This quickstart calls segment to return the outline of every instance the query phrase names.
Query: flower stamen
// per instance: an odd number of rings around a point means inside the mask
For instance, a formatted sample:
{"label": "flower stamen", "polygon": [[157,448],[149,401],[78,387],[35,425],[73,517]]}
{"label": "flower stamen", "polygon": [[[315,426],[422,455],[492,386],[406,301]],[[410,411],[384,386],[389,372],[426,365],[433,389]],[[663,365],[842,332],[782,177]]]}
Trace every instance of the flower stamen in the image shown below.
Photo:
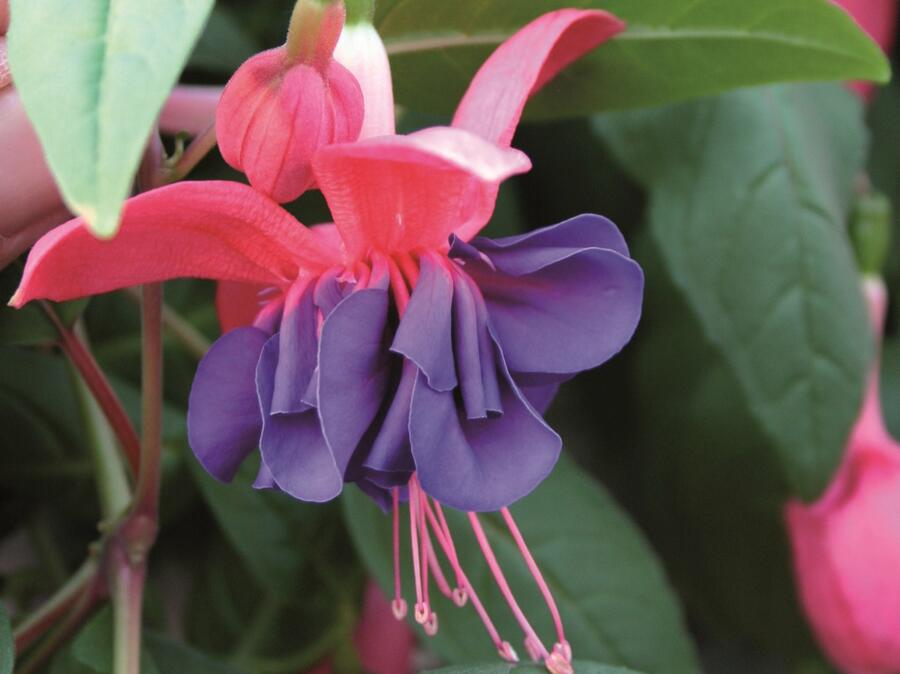
{"label": "flower stamen", "polygon": [[393,529],[394,597],[392,604],[392,611],[394,616],[397,620],[401,620],[407,615],[407,605],[402,595],[400,564],[400,538],[399,515],[399,487],[392,488],[393,507],[392,511]]}
{"label": "flower stamen", "polygon": [[525,616],[513,594],[503,573],[497,561],[491,546],[486,536],[476,513],[469,511],[468,516],[474,533],[487,563],[501,592],[525,635],[525,642],[526,648],[532,656],[536,653],[539,657],[534,660],[544,659],[546,661],[550,655]]}
{"label": "flower stamen", "polygon": [[572,655],[571,648],[565,637],[563,623],[556,603],[549,588],[522,535],[509,509],[505,507],[500,511],[515,542],[544,599],[551,614],[557,634],[558,640],[554,645],[553,652],[558,654],[567,661],[571,663]]}

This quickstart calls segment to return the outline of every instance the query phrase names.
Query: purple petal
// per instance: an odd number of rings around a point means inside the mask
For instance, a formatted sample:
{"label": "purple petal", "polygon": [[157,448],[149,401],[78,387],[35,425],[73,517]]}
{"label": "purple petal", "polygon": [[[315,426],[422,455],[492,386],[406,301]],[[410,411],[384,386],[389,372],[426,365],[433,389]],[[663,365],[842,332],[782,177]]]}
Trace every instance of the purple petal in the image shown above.
{"label": "purple petal", "polygon": [[321,310],[323,315],[327,317],[346,296],[348,291],[347,284],[337,279],[341,271],[337,269],[332,269],[325,272],[317,281],[314,292],[314,303]]}
{"label": "purple petal", "polygon": [[462,272],[454,278],[453,325],[453,336],[456,365],[460,382],[459,389],[468,419],[486,418],[489,413],[502,413],[502,406],[497,378],[497,366],[494,354],[495,348],[487,326],[487,310],[480,293],[472,280]]}
{"label": "purple petal", "polygon": [[291,413],[307,411],[312,407],[306,402],[305,395],[316,365],[317,343],[317,311],[313,301],[313,286],[308,280],[301,280],[294,283],[287,294],[279,336],[280,349],[276,368],[271,413]]}
{"label": "purple petal", "polygon": [[[418,371],[415,365],[410,361],[404,360],[400,381],[394,394],[387,412],[362,463],[364,469],[380,473],[408,475],[415,469],[410,450],[408,426],[412,393]],[[392,481],[398,478],[384,478]]]}
{"label": "purple petal", "polygon": [[544,415],[558,392],[560,384],[557,383],[532,386],[520,386],[521,391],[535,410],[542,415]]}
{"label": "purple petal", "polygon": [[530,273],[586,248],[596,248],[612,250],[626,257],[630,257],[628,247],[619,229],[607,218],[592,214],[583,214],[553,225],[520,235],[496,239],[478,237],[469,242],[472,246],[487,256],[498,269],[513,275],[520,275]]}
{"label": "purple petal", "polygon": [[252,486],[257,489],[270,489],[278,487],[275,482],[274,477],[266,465],[264,461],[261,461],[257,475]]}
{"label": "purple petal", "polygon": [[332,499],[340,493],[343,483],[343,477],[323,436],[316,411],[312,409],[304,412],[287,414],[270,414],[279,350],[279,335],[275,334],[264,346],[256,372],[256,381],[260,407],[263,413],[263,427],[260,445],[263,462],[270,472],[275,483],[278,487],[295,498],[307,501],[322,502]]}
{"label": "purple petal", "polygon": [[250,326],[231,330],[217,340],[200,362],[190,392],[188,415],[188,433],[189,443],[197,458],[207,471],[219,480],[230,481],[247,455],[258,446],[262,424],[256,393],[254,375],[261,351],[269,336],[263,331]]}
{"label": "purple petal", "polygon": [[378,413],[388,389],[391,357],[386,334],[389,300],[387,288],[371,287],[352,293],[338,305],[324,323],[320,337],[318,404],[323,430],[343,475],[357,446]]}
{"label": "purple petal", "polygon": [[637,263],[612,250],[589,248],[571,254],[525,275],[515,276],[492,270],[483,264],[467,264],[466,271],[480,287],[488,308],[490,325],[501,346],[511,372],[569,374],[592,368],[604,362],[620,350],[631,339],[640,317],[644,275]]}
{"label": "purple petal", "polygon": [[453,282],[449,271],[431,256],[427,255],[421,258],[419,277],[390,349],[415,362],[419,369],[427,375],[430,387],[440,391],[451,391],[457,384],[452,344],[451,319],[451,309],[453,297]]}
{"label": "purple petal", "polygon": [[439,392],[429,387],[424,375],[420,374],[414,388],[410,421],[410,438],[419,480],[426,492],[446,505],[465,511],[493,511],[508,505],[529,493],[549,474],[556,462],[561,448],[561,439],[530,406],[504,368],[501,386],[502,415],[485,419],[469,420],[460,414],[453,392]]}

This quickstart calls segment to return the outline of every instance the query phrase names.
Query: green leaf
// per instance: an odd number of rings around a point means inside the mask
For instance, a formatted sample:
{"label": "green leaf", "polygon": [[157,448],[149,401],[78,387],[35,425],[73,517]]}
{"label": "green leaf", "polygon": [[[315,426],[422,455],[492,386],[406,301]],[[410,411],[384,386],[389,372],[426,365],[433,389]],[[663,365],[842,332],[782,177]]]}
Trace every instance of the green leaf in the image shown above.
{"label": "green leaf", "polygon": [[[280,596],[285,589],[295,585],[303,560],[301,538],[284,508],[285,496],[253,489],[251,485],[256,472],[251,461],[246,462],[233,483],[224,485],[210,477],[192,456],[189,460],[192,475],[226,537],[258,582],[276,596]],[[292,502],[289,506],[294,516],[309,515],[309,520],[317,514],[316,507]]]}
{"label": "green leaf", "polygon": [[12,674],[15,660],[15,649],[9,617],[6,612],[4,605],[0,602],[0,674]]}
{"label": "green leaf", "polygon": [[[546,667],[535,665],[493,664],[443,668],[438,670],[431,670],[426,674],[546,674]],[[639,674],[633,670],[582,661],[574,661],[575,671],[579,674]]]}
{"label": "green leaf", "polygon": [[[21,277],[21,270],[15,265],[10,265],[0,271],[0,298],[5,299],[0,305],[0,345],[18,345],[51,344],[57,342],[59,337],[58,332],[41,306],[37,303],[29,303],[19,310],[7,305],[4,301],[13,295]],[[65,303],[50,303],[65,326],[71,327],[85,309],[89,300],[85,298]]]}
{"label": "green leaf", "polygon": [[262,49],[253,36],[249,35],[235,16],[225,6],[216,6],[212,12],[206,27],[196,45],[188,63],[189,67],[196,68],[211,72],[228,74],[232,73],[248,58]]}
{"label": "green leaf", "polygon": [[11,0],[11,14],[15,14],[8,37],[9,59],[18,92],[41,141],[50,166],[70,209],[86,218],[95,234],[109,237],[116,232],[123,201],[130,192],[134,176],[156,116],[178,76],[212,6],[214,0],[156,0],[150,4],[142,0],[85,0],[75,3],[65,0]]}
{"label": "green leaf", "polygon": [[[109,674],[113,669],[113,616],[111,608],[105,607],[85,625],[73,642],[71,648],[72,656],[75,661],[99,674]],[[156,666],[146,647],[141,651],[141,664],[140,669],[143,674],[163,674]]]}
{"label": "green leaf", "polygon": [[[145,647],[150,654],[155,665],[155,670],[160,674],[247,674],[245,670],[215,659],[208,655],[162,635],[147,631],[145,635]],[[149,673],[142,670],[142,674]]]}
{"label": "green leaf", "polygon": [[747,3],[730,0],[539,0],[512,3],[508,0],[380,0],[376,7],[376,25],[390,52],[396,98],[401,104],[427,112],[448,113],[454,109],[474,73],[494,48],[519,28],[542,13],[569,6],[608,10],[626,21],[628,30],[575,64],[536,97],[529,109],[532,116],[546,118],[661,104],[716,93],[736,87],[786,81],[852,79],[889,80],[890,68],[883,53],[845,13],[828,0],[756,0]]}
{"label": "green leaf", "polygon": [[809,499],[821,492],[835,470],[861,398],[864,376],[872,355],[871,337],[845,224],[854,181],[862,165],[866,143],[859,102],[836,84],[741,91],[714,99],[665,109],[599,118],[597,128],[628,169],[650,191],[649,222],[666,271],[700,323],[707,339],[718,349],[736,377],[753,416],[776,445],[784,475],[796,494]]}
{"label": "green leaf", "polygon": [[[540,488],[511,508],[559,605],[568,637],[576,656],[632,667],[654,674],[691,674],[699,671],[678,604],[652,551],[636,528],[603,489],[565,459]],[[348,490],[344,496],[345,513],[354,542],[368,568],[385,588],[390,587],[392,575],[391,519],[356,490]],[[432,595],[441,630],[428,644],[449,662],[496,661],[496,652],[470,604],[460,610],[434,591]],[[520,650],[520,633],[493,580],[463,514],[446,510],[461,562],[502,636]],[[546,608],[511,537],[499,518],[487,516],[481,518],[499,561],[526,615],[540,634],[552,640],[553,630]],[[407,582],[410,575],[408,549],[401,557]],[[408,585],[405,597],[414,596]]]}

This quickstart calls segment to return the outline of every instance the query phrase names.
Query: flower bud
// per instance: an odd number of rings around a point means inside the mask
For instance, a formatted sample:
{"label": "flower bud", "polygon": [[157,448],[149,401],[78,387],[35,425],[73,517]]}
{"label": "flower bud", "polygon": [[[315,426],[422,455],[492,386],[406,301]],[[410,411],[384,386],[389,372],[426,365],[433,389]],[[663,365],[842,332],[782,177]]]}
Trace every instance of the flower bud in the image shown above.
{"label": "flower bud", "polygon": [[296,198],[315,183],[309,161],[318,148],[327,144],[353,141],[358,137],[364,114],[363,94],[353,74],[332,58],[332,54],[345,19],[342,2],[321,3],[316,0],[300,0],[295,7],[286,45],[253,56],[240,66],[225,88],[217,110],[216,123],[219,147],[223,157],[230,165],[246,174],[253,187],[280,202],[287,202]]}
{"label": "flower bud", "polygon": [[[865,403],[850,438],[844,460],[830,486],[820,500],[810,505],[795,501],[788,504],[785,513],[793,551],[795,576],[803,607],[821,645],[833,662],[846,674],[896,674],[900,669],[900,501],[900,445],[890,437],[883,422],[879,398],[877,377],[874,372],[870,378]],[[879,334],[886,301],[884,287],[880,280],[868,279],[865,285],[874,326]]]}

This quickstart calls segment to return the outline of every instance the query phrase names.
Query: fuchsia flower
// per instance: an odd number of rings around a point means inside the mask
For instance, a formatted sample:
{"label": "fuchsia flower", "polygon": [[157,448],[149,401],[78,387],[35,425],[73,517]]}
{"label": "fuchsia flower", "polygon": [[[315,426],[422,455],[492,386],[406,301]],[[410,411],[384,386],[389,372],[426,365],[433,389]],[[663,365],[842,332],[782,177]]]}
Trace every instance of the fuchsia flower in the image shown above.
{"label": "fuchsia flower", "polygon": [[294,200],[314,183],[310,158],[320,146],[355,140],[359,134],[363,117],[363,95],[356,79],[349,70],[332,58],[345,18],[345,9],[342,2],[307,0],[296,4],[286,45],[253,56],[240,66],[226,86],[217,110],[216,123],[220,153],[230,165],[246,174],[252,186],[281,203]]}
{"label": "fuchsia flower", "polygon": [[[825,494],[815,503],[807,505],[795,500],[787,505],[785,514],[794,554],[794,571],[804,609],[823,648],[836,665],[849,674],[894,674],[900,670],[900,487],[900,445],[889,435],[882,417],[876,363],[870,376],[865,399],[859,418],[851,434],[843,463]],[[881,335],[886,304],[886,291],[881,280],[869,278],[865,286],[876,334]]]}
{"label": "fuchsia flower", "polygon": [[[476,74],[449,127],[433,127],[405,136],[393,135],[392,100],[385,60],[355,59],[367,65],[365,140],[319,147],[311,159],[312,177],[328,202],[335,223],[306,228],[264,194],[242,184],[216,181],[179,183],[140,195],[127,202],[119,235],[112,241],[94,240],[78,218],[47,235],[32,249],[14,306],[39,297],[61,300],[184,275],[266,286],[252,324],[225,332],[200,363],[189,401],[189,441],[198,459],[217,479],[230,480],[243,460],[259,446],[262,460],[256,486],[280,489],[301,500],[326,501],[339,495],[345,482],[354,482],[394,515],[395,595],[392,605],[398,619],[406,615],[399,574],[400,501],[408,501],[416,594],[414,615],[430,635],[439,627],[429,599],[429,580],[460,605],[470,599],[502,657],[515,662],[517,654],[498,633],[459,563],[441,505],[465,511],[495,579],[523,631],[527,652],[554,673],[571,672],[571,653],[556,605],[506,506],[529,493],[549,474],[558,457],[562,441],[540,416],[563,381],[612,357],[631,338],[639,318],[644,278],[615,225],[600,216],[583,215],[542,230],[494,241],[476,236],[492,214],[500,182],[531,167],[527,156],[509,146],[527,99],[566,66],[622,29],[622,23],[603,11],[559,10],[538,18],[500,46]],[[551,611],[557,630],[556,644],[548,650],[520,610],[483,532],[477,512],[500,510]],[[456,583],[453,588],[436,557],[439,548],[449,562]],[[228,292],[220,293],[220,307],[227,306]]]}

